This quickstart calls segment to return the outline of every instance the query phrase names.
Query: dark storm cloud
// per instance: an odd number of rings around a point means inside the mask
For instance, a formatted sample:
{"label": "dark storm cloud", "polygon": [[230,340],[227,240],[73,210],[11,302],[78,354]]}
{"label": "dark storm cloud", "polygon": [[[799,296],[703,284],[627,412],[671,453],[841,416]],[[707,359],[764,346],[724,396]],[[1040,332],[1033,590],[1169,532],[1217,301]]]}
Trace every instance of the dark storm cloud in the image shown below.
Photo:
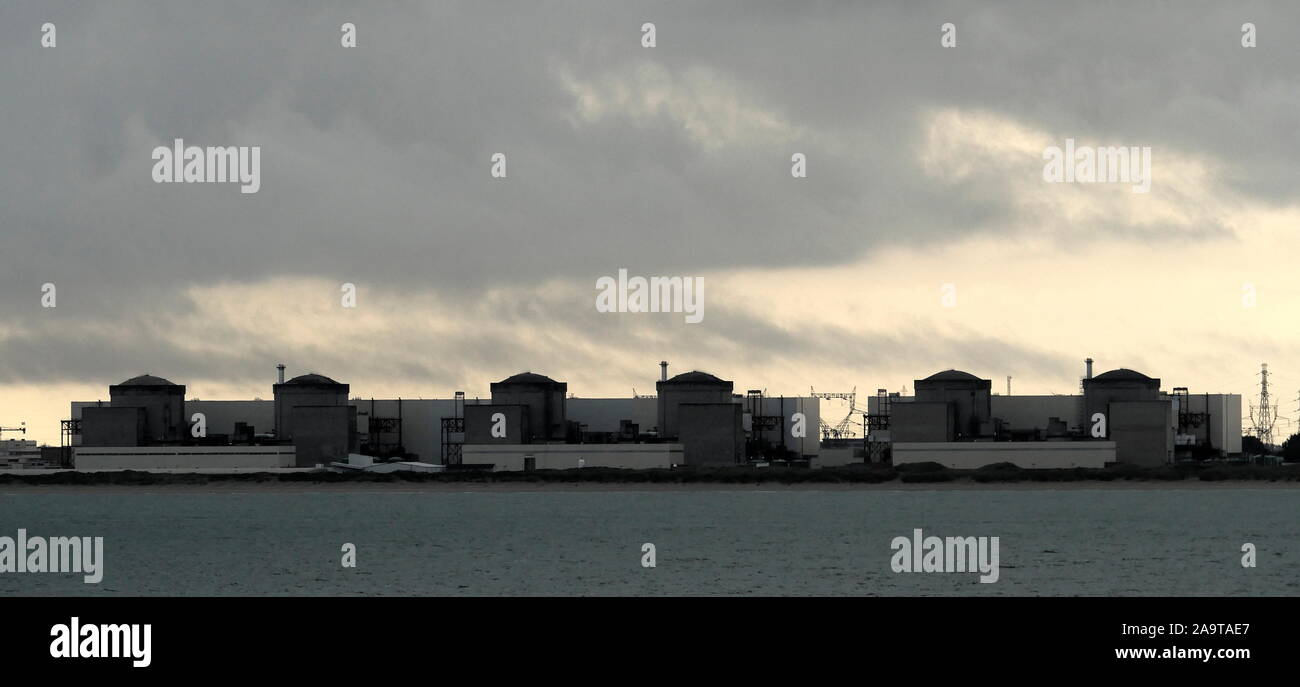
{"label": "dark storm cloud", "polygon": [[[997,184],[941,185],[925,174],[915,160],[921,117],[936,107],[990,111],[1055,135],[1099,138],[1099,142],[1170,147],[1222,160],[1237,191],[1267,202],[1293,202],[1297,133],[1300,7],[1292,3],[1151,5],[1042,3],[490,2],[360,5],[337,3],[111,3],[11,4],[1,21],[0,204],[5,239],[0,259],[0,316],[61,322],[58,336],[77,338],[79,321],[151,321],[187,307],[178,294],[186,285],[304,275],[461,295],[471,302],[486,288],[617,270],[685,274],[713,268],[838,264],[892,243],[918,244],[1005,230],[1019,211]],[[668,107],[638,118],[618,110],[586,122],[562,77],[639,88],[629,77],[649,61],[683,89],[700,70],[749,107],[790,128],[791,139],[714,143],[693,137]],[[179,137],[195,145],[262,145],[262,191],[245,196],[229,185],[153,184],[150,151]],[[72,356],[78,373],[110,375],[136,361],[82,344],[16,339],[4,344],[4,368],[50,370]],[[1092,235],[1145,241],[1165,239],[1172,229],[1118,225]],[[753,344],[816,353],[772,329],[754,332]],[[810,178],[794,183],[787,173],[794,150],[809,155]],[[60,287],[58,311],[39,310],[40,285],[49,281]],[[1260,48],[1242,50],[1238,30],[1244,20],[1258,24]],[[939,24],[958,24],[959,50],[939,49]],[[509,155],[509,179],[489,179],[489,155]],[[39,25],[57,23],[59,47],[39,49]],[[339,47],[339,24],[358,24],[359,48]],[[462,354],[512,356],[509,343],[485,343]],[[659,47],[641,48],[639,26],[657,23]],[[605,324],[563,313],[597,337]],[[1221,235],[1225,229],[1207,224],[1199,236]],[[207,360],[213,371],[236,361]]]}

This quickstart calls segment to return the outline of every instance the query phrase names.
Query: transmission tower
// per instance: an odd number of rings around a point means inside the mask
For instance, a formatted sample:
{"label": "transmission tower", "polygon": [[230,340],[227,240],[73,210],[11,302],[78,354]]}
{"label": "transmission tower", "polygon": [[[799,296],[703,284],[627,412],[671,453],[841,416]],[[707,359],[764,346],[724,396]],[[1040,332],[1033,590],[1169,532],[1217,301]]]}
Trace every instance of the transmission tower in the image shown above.
{"label": "transmission tower", "polygon": [[1263,443],[1266,448],[1271,448],[1273,444],[1273,431],[1277,416],[1277,406],[1271,403],[1268,385],[1268,374],[1267,363],[1262,363],[1260,373],[1261,378],[1258,404],[1250,407],[1250,419],[1256,437]]}
{"label": "transmission tower", "polygon": [[842,420],[833,427],[819,417],[819,425],[824,439],[837,439],[854,437],[856,433],[851,425],[855,414],[863,413],[856,405],[856,386],[849,392],[817,392],[810,386],[810,396],[827,400],[837,399],[847,401],[848,411]]}

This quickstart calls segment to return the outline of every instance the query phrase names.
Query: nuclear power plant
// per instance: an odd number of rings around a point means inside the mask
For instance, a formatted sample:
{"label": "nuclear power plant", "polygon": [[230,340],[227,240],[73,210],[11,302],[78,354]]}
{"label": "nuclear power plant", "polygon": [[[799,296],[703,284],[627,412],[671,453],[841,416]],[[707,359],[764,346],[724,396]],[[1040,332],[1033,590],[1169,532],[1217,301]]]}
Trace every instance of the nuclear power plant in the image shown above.
{"label": "nuclear power plant", "polygon": [[1124,367],[1093,376],[1093,359],[1087,359],[1078,395],[995,395],[991,381],[963,371],[946,370],[915,381],[913,397],[880,391],[868,401],[868,454],[888,457],[895,464],[934,462],[953,468],[971,468],[1003,462],[1027,468],[1103,467],[1113,463],[1156,466],[1182,459],[1211,458],[1240,454],[1242,445],[1241,396],[1236,394],[1192,394],[1184,386],[1161,392],[1161,380]]}
{"label": "nuclear power plant", "polygon": [[109,402],[72,402],[70,419],[63,422],[68,466],[88,470],[135,469],[274,469],[400,465],[415,469],[531,470],[585,467],[658,468],[741,465],[752,459],[809,465],[819,454],[819,399],[812,397],[768,397],[756,390],[743,397],[733,393],[733,383],[698,370],[668,377],[666,361],[661,363],[656,395],[621,398],[581,398],[570,394],[568,384],[528,370],[490,384],[490,399],[468,399],[461,391],[446,399],[349,399],[350,386],[315,372],[284,380],[284,365],[279,365],[272,401],[186,401],[185,386],[149,374],[110,387]]}
{"label": "nuclear power plant", "polygon": [[[862,412],[854,405],[856,393],[811,393],[806,396],[770,396],[755,388],[738,394],[732,381],[696,369],[670,377],[667,362],[661,362],[655,395],[588,399],[572,394],[568,383],[528,370],[489,384],[490,398],[467,398],[462,391],[441,399],[350,399],[351,386],[321,374],[307,373],[285,380],[285,365],[278,365],[271,400],[187,401],[185,386],[147,373],[109,387],[109,401],[72,402],[70,418],[63,423],[62,465],[82,470],[157,469],[208,469],[527,470],[602,467],[631,469],[717,467],[775,464],[816,467],[887,462],[898,464],[933,462],[960,469],[1007,462],[1026,468],[1102,467],[1116,463],[1146,466],[1240,454],[1242,445],[1240,395],[1195,393],[1184,387],[1161,390],[1161,380],[1124,367],[1094,376],[1089,358],[1076,395],[1011,395],[994,393],[992,381],[958,369],[941,371],[915,381],[912,396],[879,390]],[[836,425],[822,421],[822,401],[846,400],[850,412]],[[864,431],[856,438],[845,429],[855,424]]]}

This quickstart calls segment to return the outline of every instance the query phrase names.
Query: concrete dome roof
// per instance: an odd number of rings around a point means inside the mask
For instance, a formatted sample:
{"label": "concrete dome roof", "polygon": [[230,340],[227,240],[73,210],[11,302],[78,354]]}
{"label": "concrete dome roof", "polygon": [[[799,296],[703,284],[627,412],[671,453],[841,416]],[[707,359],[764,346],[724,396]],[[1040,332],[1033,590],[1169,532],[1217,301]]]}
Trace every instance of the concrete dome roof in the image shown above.
{"label": "concrete dome roof", "polygon": [[922,381],[984,381],[972,374],[962,371],[953,369],[939,372],[926,378]]}
{"label": "concrete dome roof", "polygon": [[339,385],[339,383],[332,379],[325,376],[313,373],[309,373],[295,377],[285,382],[286,385]]}
{"label": "concrete dome roof", "polygon": [[1154,381],[1153,378],[1128,368],[1119,368],[1100,374],[1093,378],[1094,380],[1109,381]]}
{"label": "concrete dome roof", "polygon": [[122,382],[118,386],[126,387],[129,386],[133,387],[152,386],[178,386],[166,379],[148,374],[145,374],[134,377]]}
{"label": "concrete dome roof", "polygon": [[696,383],[719,384],[727,384],[727,382],[713,375],[697,370],[679,374],[665,381],[668,383]]}
{"label": "concrete dome roof", "polygon": [[529,371],[525,371],[511,376],[498,383],[503,384],[557,384],[558,382],[546,376]]}

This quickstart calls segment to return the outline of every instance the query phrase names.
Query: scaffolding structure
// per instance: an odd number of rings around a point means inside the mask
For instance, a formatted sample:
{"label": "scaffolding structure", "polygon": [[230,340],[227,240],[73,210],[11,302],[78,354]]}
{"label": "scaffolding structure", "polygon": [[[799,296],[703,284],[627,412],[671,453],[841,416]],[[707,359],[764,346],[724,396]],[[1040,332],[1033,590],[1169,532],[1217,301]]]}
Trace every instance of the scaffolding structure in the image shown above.
{"label": "scaffolding structure", "polygon": [[69,468],[73,467],[72,452],[72,448],[74,444],[74,437],[81,435],[81,419],[66,419],[60,421],[60,457],[61,467]]}
{"label": "scaffolding structure", "polygon": [[[464,411],[465,395],[463,391],[456,391],[454,396],[453,417],[441,417],[441,459],[443,465],[462,465],[462,450],[465,430],[464,417]],[[458,439],[452,435],[460,435]]]}

